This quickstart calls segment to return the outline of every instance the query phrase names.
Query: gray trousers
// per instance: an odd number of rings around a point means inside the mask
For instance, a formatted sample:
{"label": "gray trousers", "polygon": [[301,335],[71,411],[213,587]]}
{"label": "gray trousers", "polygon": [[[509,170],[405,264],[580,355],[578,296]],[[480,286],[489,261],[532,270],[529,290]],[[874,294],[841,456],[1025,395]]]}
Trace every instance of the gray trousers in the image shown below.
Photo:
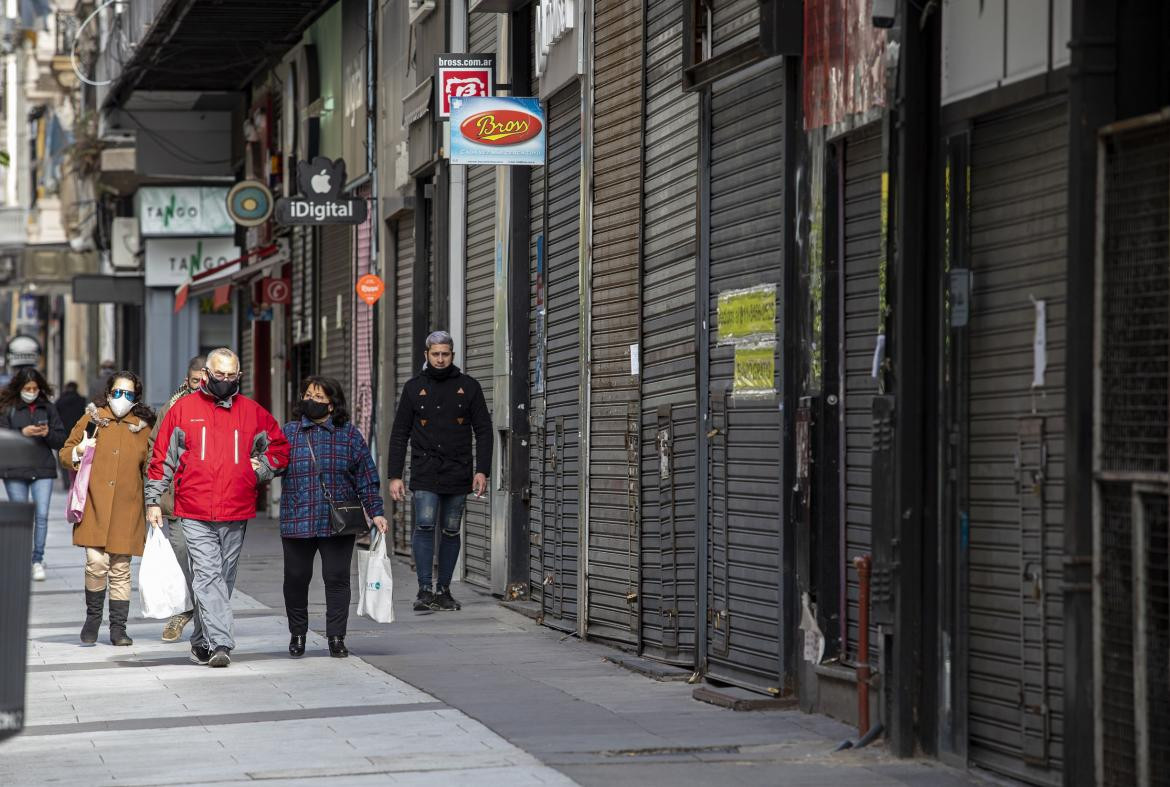
{"label": "gray trousers", "polygon": [[[164,524],[164,531],[170,543],[185,577],[188,590],[193,603],[194,596],[192,589],[192,582],[193,578],[186,540],[183,529],[177,519],[165,519]],[[188,614],[193,610],[187,610]]]}
{"label": "gray trousers", "polygon": [[247,521],[211,523],[188,519],[179,519],[186,542],[192,576],[192,590],[195,603],[194,626],[191,638],[192,645],[202,645],[211,649],[222,646],[232,650],[235,646],[233,635],[233,615],[230,602],[235,583],[238,560],[242,549]]}

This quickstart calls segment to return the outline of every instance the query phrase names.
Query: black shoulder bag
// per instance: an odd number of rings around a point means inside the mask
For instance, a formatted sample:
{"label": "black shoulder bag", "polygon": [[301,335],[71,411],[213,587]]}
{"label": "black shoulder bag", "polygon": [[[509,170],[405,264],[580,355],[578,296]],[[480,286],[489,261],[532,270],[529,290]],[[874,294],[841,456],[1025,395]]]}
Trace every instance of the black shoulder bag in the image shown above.
{"label": "black shoulder bag", "polygon": [[363,506],[356,494],[351,498],[343,500],[337,500],[329,492],[325,482],[324,476],[317,463],[311,437],[306,432],[306,439],[314,469],[317,473],[323,496],[330,509],[330,524],[333,535],[337,536],[352,535],[369,535],[369,526]]}

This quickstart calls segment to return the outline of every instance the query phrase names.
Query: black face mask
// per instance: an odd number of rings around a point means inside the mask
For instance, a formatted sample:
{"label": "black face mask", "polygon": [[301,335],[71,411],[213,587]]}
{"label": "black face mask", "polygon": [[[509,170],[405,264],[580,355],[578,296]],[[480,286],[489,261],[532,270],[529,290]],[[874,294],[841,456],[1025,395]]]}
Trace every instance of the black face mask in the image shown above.
{"label": "black face mask", "polygon": [[304,415],[311,420],[316,421],[324,419],[329,413],[330,404],[308,399],[304,399],[301,403],[301,410]]}
{"label": "black face mask", "polygon": [[205,390],[218,400],[223,401],[229,399],[239,391],[240,383],[239,379],[227,381],[218,380],[214,378],[209,378],[204,384]]}

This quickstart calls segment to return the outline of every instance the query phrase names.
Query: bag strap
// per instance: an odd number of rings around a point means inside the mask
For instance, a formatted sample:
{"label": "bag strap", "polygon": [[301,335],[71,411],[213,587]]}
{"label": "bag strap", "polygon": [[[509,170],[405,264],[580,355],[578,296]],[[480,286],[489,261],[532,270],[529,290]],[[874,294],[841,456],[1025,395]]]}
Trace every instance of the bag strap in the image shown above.
{"label": "bag strap", "polygon": [[305,435],[310,454],[312,464],[318,477],[318,481],[325,499],[328,503],[333,504],[334,501],[327,488],[324,479],[324,475],[318,465],[312,443],[312,439],[307,429]]}

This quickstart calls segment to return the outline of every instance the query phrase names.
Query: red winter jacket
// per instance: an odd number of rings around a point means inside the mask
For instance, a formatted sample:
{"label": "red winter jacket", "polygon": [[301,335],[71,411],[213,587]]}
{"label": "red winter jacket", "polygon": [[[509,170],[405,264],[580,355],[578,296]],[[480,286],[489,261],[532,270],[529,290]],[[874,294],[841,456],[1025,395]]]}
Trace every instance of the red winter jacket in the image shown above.
{"label": "red winter jacket", "polygon": [[[211,522],[247,521],[256,515],[257,486],[288,465],[289,445],[276,419],[255,401],[239,394],[220,403],[204,391],[178,399],[168,412],[159,427],[146,482],[146,505],[157,505],[164,492],[173,481],[175,517]],[[253,471],[251,458],[259,460],[260,469]]]}

